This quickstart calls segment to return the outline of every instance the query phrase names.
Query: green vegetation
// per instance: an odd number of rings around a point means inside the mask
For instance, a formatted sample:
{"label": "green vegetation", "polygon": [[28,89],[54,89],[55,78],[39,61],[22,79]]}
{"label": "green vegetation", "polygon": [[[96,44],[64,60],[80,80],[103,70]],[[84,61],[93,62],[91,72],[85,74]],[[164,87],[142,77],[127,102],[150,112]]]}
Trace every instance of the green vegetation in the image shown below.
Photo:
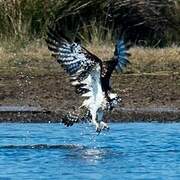
{"label": "green vegetation", "polygon": [[73,34],[78,35],[86,42],[96,39],[103,41],[109,39],[116,39],[118,35],[123,35],[126,40],[141,45],[150,45],[157,46],[170,45],[174,42],[179,45],[180,39],[180,0],[155,0],[151,1],[143,0],[98,0],[73,0],[75,1],[67,0],[50,0],[52,1],[44,0],[0,0],[0,35],[1,39],[4,39],[27,40],[45,36],[47,25],[48,25],[55,21],[59,21],[63,28],[69,33],[73,32]]}

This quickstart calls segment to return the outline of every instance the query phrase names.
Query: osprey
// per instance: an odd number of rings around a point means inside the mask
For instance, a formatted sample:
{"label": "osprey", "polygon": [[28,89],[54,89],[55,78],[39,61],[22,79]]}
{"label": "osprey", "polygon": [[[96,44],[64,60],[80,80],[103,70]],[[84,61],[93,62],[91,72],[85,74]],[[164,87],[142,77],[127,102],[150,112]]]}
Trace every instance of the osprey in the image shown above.
{"label": "osprey", "polygon": [[81,95],[86,98],[80,108],[84,107],[87,111],[86,116],[80,119],[78,116],[74,116],[69,114],[63,118],[62,122],[68,126],[73,125],[73,123],[81,121],[87,119],[91,122],[96,126],[96,131],[99,132],[104,129],[108,129],[108,125],[103,121],[103,115],[105,111],[110,111],[114,109],[118,104],[121,100],[117,94],[113,93],[111,88],[110,81],[111,75],[114,70],[118,72],[122,72],[123,68],[129,63],[128,59],[129,53],[128,53],[123,40],[118,40],[116,44],[115,49],[114,56],[108,61],[103,61],[95,55],[90,52],[79,43],[72,40],[65,36],[61,29],[57,26],[53,29],[49,28],[46,41],[48,45],[48,49],[52,52],[52,56],[56,58],[57,62],[61,64],[65,71],[69,74],[71,83],[75,88],[76,93]]}

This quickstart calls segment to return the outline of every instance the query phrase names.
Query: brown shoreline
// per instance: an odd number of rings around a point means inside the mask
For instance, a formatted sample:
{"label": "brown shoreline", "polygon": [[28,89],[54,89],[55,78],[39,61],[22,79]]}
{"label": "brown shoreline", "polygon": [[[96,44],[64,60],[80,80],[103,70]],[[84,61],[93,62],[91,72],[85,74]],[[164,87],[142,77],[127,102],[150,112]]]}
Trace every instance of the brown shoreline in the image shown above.
{"label": "brown shoreline", "polygon": [[[106,121],[109,122],[156,122],[163,123],[176,122],[180,122],[180,110],[176,109],[158,108],[154,109],[138,108],[120,108],[109,114],[106,117]],[[35,111],[0,111],[0,123],[16,123],[14,122],[23,123],[59,123],[61,122],[61,118],[64,116],[65,112],[61,111],[49,111],[37,110]]]}
{"label": "brown shoreline", "polygon": [[[61,118],[68,112],[81,105],[83,99],[74,93],[74,89],[70,85],[68,77],[61,72],[51,75],[31,76],[18,74],[15,76],[0,76],[0,122],[21,122],[26,123],[61,122]],[[180,122],[180,73],[168,74],[163,75],[155,74],[145,74],[141,75],[127,74],[123,74],[119,76],[113,75],[113,89],[123,99],[119,109],[114,110],[111,114],[107,114],[106,119],[109,122],[163,122]],[[20,107],[28,107],[23,109]]]}

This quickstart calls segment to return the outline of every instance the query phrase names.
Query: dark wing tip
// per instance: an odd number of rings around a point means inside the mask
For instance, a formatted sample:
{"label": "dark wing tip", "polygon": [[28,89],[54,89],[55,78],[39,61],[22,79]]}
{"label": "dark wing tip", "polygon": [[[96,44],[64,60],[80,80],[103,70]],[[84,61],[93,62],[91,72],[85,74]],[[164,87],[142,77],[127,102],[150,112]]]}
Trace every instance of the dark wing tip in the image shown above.
{"label": "dark wing tip", "polygon": [[128,64],[130,64],[130,60],[129,62],[128,57],[132,55],[128,52],[128,50],[130,46],[129,46],[130,44],[129,43],[126,45],[123,39],[119,39],[121,40],[118,40],[115,46],[114,58],[116,59],[117,63],[115,68],[117,69],[115,70],[122,72],[123,70],[127,65]]}
{"label": "dark wing tip", "polygon": [[47,28],[47,36],[45,40],[47,42],[48,46],[49,44],[54,45],[58,45],[55,43],[59,43],[59,44],[63,42],[67,42],[72,43],[71,39],[65,35],[65,33],[61,27],[59,23],[57,24],[56,24],[53,26],[48,25]]}

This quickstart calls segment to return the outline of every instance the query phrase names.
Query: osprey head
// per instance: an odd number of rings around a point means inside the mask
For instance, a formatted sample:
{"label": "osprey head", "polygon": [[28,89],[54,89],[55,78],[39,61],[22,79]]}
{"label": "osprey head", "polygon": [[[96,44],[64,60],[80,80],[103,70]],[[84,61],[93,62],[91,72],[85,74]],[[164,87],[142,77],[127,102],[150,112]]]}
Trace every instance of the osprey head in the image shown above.
{"label": "osprey head", "polygon": [[108,110],[112,110],[118,106],[121,101],[121,99],[118,95],[117,97],[117,94],[113,93],[109,93],[108,107]]}

